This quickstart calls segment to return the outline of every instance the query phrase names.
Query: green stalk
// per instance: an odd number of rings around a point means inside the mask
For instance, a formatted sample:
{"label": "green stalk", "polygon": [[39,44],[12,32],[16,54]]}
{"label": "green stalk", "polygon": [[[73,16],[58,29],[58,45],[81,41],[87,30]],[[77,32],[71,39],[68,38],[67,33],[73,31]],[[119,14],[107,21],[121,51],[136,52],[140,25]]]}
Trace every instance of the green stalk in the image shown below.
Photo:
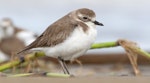
{"label": "green stalk", "polygon": [[94,43],[91,47],[91,49],[95,49],[106,48],[119,46],[117,42],[107,42],[103,43]]}
{"label": "green stalk", "polygon": [[35,73],[25,73],[21,74],[9,75],[6,77],[21,77],[30,76],[34,74]]}
{"label": "green stalk", "polygon": [[11,61],[7,63],[0,65],[0,72],[13,67],[20,64],[20,60],[18,59]]}
{"label": "green stalk", "polygon": [[65,74],[53,73],[46,73],[46,76],[51,77],[60,77],[67,78],[71,76],[67,74]]}
{"label": "green stalk", "polygon": [[150,59],[150,54],[142,49],[138,48],[134,48],[134,51],[139,55],[141,55],[149,59]]}
{"label": "green stalk", "polygon": [[[7,63],[0,65],[0,72],[13,67],[18,65],[22,62],[21,61],[20,59],[15,59],[15,60],[7,62]],[[28,54],[28,55],[24,57],[25,62],[23,63],[25,63],[30,59],[35,59],[35,58],[44,56],[46,55],[42,52],[35,52],[37,53]]]}
{"label": "green stalk", "polygon": [[[68,78],[71,76],[67,74],[53,73],[45,73],[44,76],[51,77],[55,77]],[[7,77],[23,77],[37,75],[43,75],[43,73],[40,74],[36,73],[23,73],[21,74],[17,74],[11,75],[7,75]]]}

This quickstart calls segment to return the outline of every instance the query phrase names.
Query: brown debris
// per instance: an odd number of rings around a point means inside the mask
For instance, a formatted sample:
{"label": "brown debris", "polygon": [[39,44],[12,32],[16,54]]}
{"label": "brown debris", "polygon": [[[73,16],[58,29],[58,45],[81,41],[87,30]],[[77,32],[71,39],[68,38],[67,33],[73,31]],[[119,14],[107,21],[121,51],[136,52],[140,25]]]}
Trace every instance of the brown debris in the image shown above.
{"label": "brown debris", "polygon": [[82,68],[83,65],[81,61],[77,59],[73,59],[75,60],[69,62],[71,63],[72,65],[74,61],[75,62],[81,66]]}
{"label": "brown debris", "polygon": [[129,59],[134,70],[134,72],[136,76],[140,76],[141,74],[141,73],[138,67],[137,60],[138,54],[136,50],[136,49],[140,47],[135,43],[135,42],[123,39],[119,39],[121,40],[118,40],[118,44],[122,46],[125,50]]}

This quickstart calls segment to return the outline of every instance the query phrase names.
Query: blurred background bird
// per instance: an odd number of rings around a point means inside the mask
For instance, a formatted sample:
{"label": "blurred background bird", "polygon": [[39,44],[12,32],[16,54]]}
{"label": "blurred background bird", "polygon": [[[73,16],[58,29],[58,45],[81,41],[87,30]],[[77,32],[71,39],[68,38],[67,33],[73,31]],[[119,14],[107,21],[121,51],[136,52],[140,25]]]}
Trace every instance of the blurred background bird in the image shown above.
{"label": "blurred background bird", "polygon": [[6,61],[10,59],[11,55],[17,54],[15,53],[20,50],[29,44],[36,39],[37,35],[36,33],[26,30],[20,27],[15,26],[13,22],[10,18],[3,18],[0,22],[0,61],[3,62],[1,61]]}

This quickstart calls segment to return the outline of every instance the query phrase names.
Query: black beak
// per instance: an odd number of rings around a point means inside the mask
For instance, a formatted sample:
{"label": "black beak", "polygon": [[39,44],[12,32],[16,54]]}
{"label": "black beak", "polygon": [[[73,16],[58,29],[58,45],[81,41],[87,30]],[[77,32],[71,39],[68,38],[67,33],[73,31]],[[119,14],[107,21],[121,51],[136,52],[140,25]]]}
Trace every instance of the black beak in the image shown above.
{"label": "black beak", "polygon": [[103,24],[97,21],[92,22],[96,25],[105,26]]}

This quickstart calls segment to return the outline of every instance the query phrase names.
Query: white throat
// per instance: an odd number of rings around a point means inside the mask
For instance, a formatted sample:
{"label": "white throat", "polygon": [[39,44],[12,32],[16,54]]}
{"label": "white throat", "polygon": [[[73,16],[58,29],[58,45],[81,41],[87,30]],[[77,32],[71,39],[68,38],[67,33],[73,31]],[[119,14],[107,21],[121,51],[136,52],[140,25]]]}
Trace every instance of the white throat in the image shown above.
{"label": "white throat", "polygon": [[93,22],[89,21],[91,22],[83,22],[90,28],[94,28],[95,30],[96,26]]}

